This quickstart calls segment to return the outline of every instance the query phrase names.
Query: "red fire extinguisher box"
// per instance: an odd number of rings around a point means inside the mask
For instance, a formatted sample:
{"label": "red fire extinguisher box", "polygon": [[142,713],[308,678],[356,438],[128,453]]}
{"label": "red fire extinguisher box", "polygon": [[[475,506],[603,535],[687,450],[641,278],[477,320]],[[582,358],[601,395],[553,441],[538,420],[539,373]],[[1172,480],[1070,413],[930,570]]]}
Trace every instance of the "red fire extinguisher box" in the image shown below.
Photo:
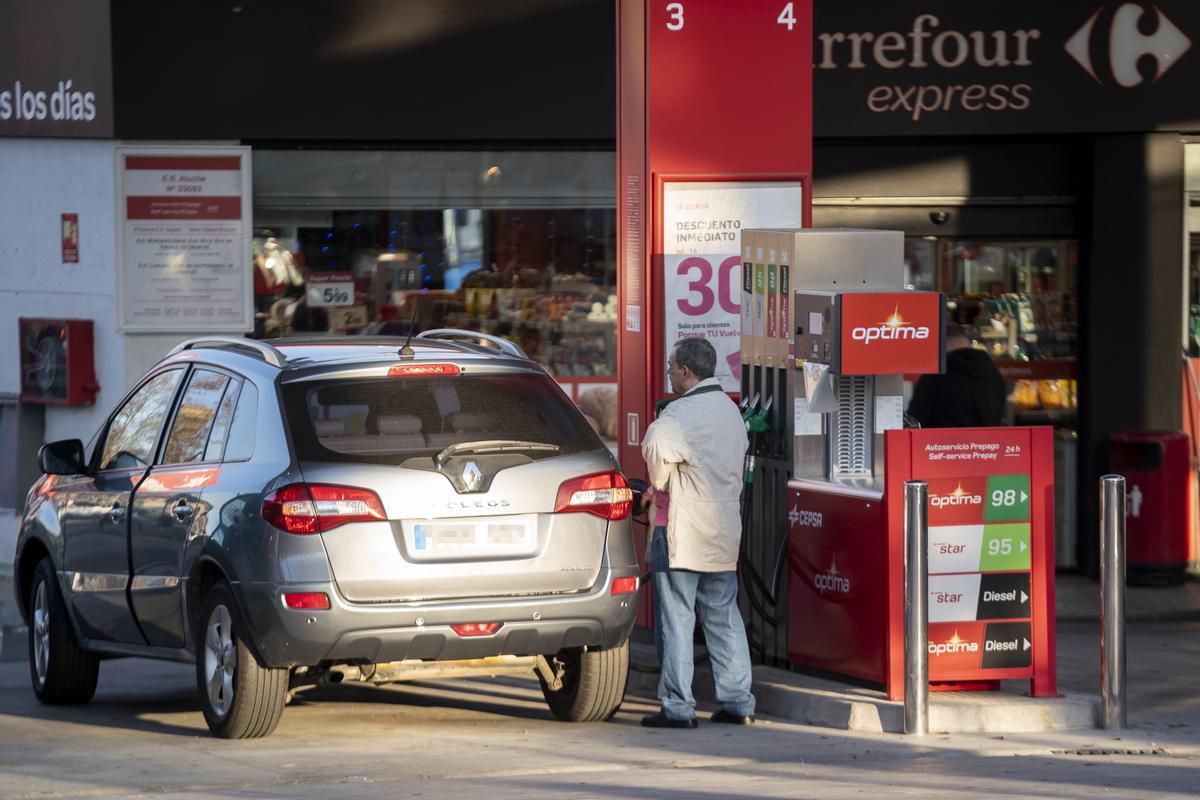
{"label": "red fire extinguisher box", "polygon": [[1188,558],[1189,436],[1180,432],[1154,431],[1134,431],[1114,434],[1110,441],[1110,471],[1126,477],[1126,540],[1127,582],[1136,585],[1157,585],[1182,582]]}
{"label": "red fire extinguisher box", "polygon": [[53,405],[84,405],[93,403],[99,390],[94,367],[93,321],[89,320],[62,319],[18,318],[21,379],[20,399],[23,403]]}
{"label": "red fire extinguisher box", "polygon": [[933,689],[997,688],[1001,679],[1030,679],[1035,697],[1056,694],[1054,617],[1053,432],[1049,427],[893,430],[886,433],[886,474],[881,493],[831,482],[796,480],[789,482],[788,657],[793,666],[880,686],[892,700],[904,696],[904,485],[909,480],[922,480],[928,484],[928,643],[930,680]]}

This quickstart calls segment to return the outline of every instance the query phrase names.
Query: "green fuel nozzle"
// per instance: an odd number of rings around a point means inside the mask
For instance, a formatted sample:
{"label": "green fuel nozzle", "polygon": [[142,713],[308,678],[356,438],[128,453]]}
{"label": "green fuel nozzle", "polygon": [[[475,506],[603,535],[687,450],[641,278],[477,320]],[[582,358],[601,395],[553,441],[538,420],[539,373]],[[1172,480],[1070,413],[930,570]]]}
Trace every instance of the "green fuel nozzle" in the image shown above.
{"label": "green fuel nozzle", "polygon": [[756,394],[752,401],[743,408],[743,415],[750,438],[750,445],[747,453],[744,480],[745,484],[749,485],[753,484],[756,461],[756,457],[763,445],[763,435],[770,430],[768,416],[773,404],[774,396],[768,397],[766,401],[761,408],[756,408],[760,396]]}

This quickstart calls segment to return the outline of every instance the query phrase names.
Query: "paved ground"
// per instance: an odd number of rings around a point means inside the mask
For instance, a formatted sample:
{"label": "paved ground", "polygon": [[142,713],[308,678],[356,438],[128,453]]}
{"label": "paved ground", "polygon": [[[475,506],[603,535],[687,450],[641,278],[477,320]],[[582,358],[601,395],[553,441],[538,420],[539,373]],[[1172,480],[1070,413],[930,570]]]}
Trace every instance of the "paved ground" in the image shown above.
{"label": "paved ground", "polygon": [[[209,738],[194,700],[191,667],[134,660],[105,662],[96,699],[86,708],[46,708],[33,699],[24,662],[0,663],[0,798],[110,798],[152,795],[172,797],[363,798],[605,798],[646,797],[691,800],[706,798],[962,797],[1200,797],[1200,624],[1139,626],[1130,631],[1131,731],[997,737],[960,735],[917,741],[894,735],[851,734],[767,720],[747,730],[707,724],[695,731],[648,732],[636,723],[653,705],[633,698],[613,723],[572,726],[551,721],[533,681],[506,679],[433,683],[382,688],[343,686],[310,691],[286,711],[279,729],[270,739],[231,743]],[[1092,626],[1067,626],[1059,639],[1063,685],[1082,690],[1095,689],[1096,642]],[[1140,754],[1102,754],[1108,750],[1145,751]]]}

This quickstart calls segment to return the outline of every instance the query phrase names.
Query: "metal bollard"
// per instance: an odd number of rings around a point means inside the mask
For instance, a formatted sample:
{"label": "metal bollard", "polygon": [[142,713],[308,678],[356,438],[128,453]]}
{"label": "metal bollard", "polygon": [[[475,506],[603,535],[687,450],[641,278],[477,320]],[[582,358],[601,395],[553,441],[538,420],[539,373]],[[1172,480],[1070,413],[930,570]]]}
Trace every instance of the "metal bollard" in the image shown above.
{"label": "metal bollard", "polygon": [[905,485],[905,623],[905,669],[904,730],[906,734],[924,735],[928,733],[928,500],[927,484],[923,481],[908,481]]}
{"label": "metal bollard", "polygon": [[1125,633],[1126,521],[1126,479],[1118,475],[1106,475],[1101,478],[1101,536],[1100,547],[1101,623],[1101,688],[1103,727],[1107,729],[1126,728]]}

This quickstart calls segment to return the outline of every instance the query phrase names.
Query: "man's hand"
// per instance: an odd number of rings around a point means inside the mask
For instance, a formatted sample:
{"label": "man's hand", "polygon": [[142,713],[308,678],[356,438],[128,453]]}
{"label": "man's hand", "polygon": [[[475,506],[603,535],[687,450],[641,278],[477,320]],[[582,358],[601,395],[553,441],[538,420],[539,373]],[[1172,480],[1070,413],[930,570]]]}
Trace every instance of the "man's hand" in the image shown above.
{"label": "man's hand", "polygon": [[637,509],[637,513],[647,513],[653,508],[654,490],[651,485],[641,496],[641,502],[639,508]]}

